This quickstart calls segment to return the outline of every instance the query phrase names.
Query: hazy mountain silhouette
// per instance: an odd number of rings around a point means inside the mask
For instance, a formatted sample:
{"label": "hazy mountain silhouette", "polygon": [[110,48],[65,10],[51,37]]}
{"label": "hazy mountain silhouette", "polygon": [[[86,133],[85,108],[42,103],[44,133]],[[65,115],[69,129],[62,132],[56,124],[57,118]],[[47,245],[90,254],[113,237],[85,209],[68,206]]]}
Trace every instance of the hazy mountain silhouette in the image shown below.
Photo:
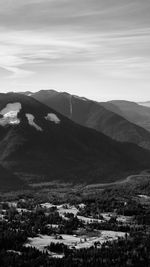
{"label": "hazy mountain silhouette", "polygon": [[146,107],[150,107],[150,101],[147,101],[143,102],[139,102],[138,104]]}
{"label": "hazy mountain silhouette", "polygon": [[[123,116],[130,121],[144,128],[149,131],[150,131],[150,108],[146,106],[137,104],[138,103],[128,101],[120,100],[115,100],[110,103],[114,105],[121,111],[121,115]],[[108,106],[107,106],[111,111],[111,106],[109,106],[109,103],[111,102],[107,102]],[[119,111],[116,110],[116,113],[119,114]]]}

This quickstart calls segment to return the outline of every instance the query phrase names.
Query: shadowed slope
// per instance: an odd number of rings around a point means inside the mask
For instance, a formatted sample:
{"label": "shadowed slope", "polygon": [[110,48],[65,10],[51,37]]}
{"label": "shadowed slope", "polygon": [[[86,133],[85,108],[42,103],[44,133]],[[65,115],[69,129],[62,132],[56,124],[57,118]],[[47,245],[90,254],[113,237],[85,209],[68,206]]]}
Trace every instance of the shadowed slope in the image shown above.
{"label": "shadowed slope", "polygon": [[[121,144],[92,129],[83,127],[73,122],[47,106],[42,104],[30,97],[19,94],[0,94],[0,111],[4,109],[8,104],[20,103],[21,109],[18,114],[19,124],[10,124],[0,127],[0,161],[6,166],[17,172],[40,175],[41,182],[44,179],[50,181],[56,179],[77,182],[83,182],[87,183],[92,182],[105,182],[115,180],[120,178],[120,175],[133,170],[137,170],[149,167],[150,157],[150,153],[132,144]],[[27,114],[32,115],[34,124],[30,124],[26,115]],[[54,120],[55,116],[59,119],[59,123]],[[48,114],[52,120],[47,119]]]}
{"label": "shadowed slope", "polygon": [[2,191],[17,190],[26,189],[27,187],[24,183],[24,182],[20,180],[17,176],[13,174],[0,165],[0,192]]}
{"label": "shadowed slope", "polygon": [[129,142],[137,144],[137,145],[150,150],[150,133],[144,129],[130,122],[123,117],[123,113],[119,107],[110,102],[104,103],[100,103],[96,102],[83,98],[71,95],[67,93],[60,93],[53,90],[42,90],[32,94],[32,97],[45,104],[53,108],[59,112],[72,120],[77,123],[84,126],[92,128],[118,141],[125,142]]}

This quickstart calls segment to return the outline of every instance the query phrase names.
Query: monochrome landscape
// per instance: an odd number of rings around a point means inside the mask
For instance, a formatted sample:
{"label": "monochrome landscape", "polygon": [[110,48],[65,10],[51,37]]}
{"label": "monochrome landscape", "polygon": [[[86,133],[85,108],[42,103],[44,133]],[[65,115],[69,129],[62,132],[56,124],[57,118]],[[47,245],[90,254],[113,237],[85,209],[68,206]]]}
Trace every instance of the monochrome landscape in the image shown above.
{"label": "monochrome landscape", "polygon": [[150,79],[149,75],[150,65],[150,5],[149,1],[131,0],[75,0],[0,0],[0,266],[5,267],[143,267],[150,267],[150,89]]}

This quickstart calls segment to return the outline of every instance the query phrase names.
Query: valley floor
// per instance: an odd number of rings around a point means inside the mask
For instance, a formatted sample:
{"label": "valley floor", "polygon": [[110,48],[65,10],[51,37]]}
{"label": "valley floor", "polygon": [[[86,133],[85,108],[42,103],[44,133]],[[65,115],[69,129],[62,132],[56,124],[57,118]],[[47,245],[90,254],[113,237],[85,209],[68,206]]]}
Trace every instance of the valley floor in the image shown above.
{"label": "valley floor", "polygon": [[74,186],[63,184],[60,186],[57,185],[32,191],[5,194],[1,194],[0,199],[0,250],[1,266],[4,267],[12,266],[19,267],[41,266],[45,267],[49,266],[54,267],[62,266],[67,267],[100,267],[125,267],[123,266],[145,267],[150,266],[150,200],[150,178],[148,173],[144,173],[139,175],[133,175],[127,178],[124,182],[116,184],[107,188],[95,187],[87,187],[82,185]]}

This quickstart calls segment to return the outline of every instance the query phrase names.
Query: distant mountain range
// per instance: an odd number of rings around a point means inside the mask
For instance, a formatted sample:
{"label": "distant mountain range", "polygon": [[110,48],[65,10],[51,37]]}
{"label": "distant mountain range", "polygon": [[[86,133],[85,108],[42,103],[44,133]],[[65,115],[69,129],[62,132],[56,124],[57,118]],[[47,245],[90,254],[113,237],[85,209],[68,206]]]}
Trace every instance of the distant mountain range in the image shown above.
{"label": "distant mountain range", "polygon": [[139,102],[138,104],[143,106],[150,107],[150,101],[145,101],[147,102]]}
{"label": "distant mountain range", "polygon": [[[113,140],[102,133],[90,128],[85,127],[78,124],[51,108],[38,101],[32,97],[23,94],[9,93],[7,94],[0,94],[0,163],[6,168],[19,175],[23,175],[27,180],[35,177],[39,179],[38,181],[50,181],[55,180],[79,183],[93,183],[113,181],[121,178],[131,171],[138,171],[144,168],[149,168],[150,164],[150,152],[132,143],[121,143]],[[67,106],[60,98],[60,106],[65,104],[66,112],[70,109],[69,117],[74,111],[74,107],[78,105],[74,118],[80,117],[80,124],[89,112],[89,104],[92,107],[90,111],[97,111],[99,117],[99,105],[102,113],[102,111],[110,113],[103,106],[93,103],[97,106],[92,108],[93,102],[91,101],[88,105],[88,101],[84,99],[81,100],[77,97],[71,97],[67,93],[67,98],[69,98],[72,104]],[[85,106],[82,110],[81,101],[87,103],[87,113],[85,113]],[[12,185],[15,182],[12,174]],[[92,116],[88,120],[92,122]],[[96,117],[94,114],[93,123]],[[3,176],[0,176],[1,182]]]}
{"label": "distant mountain range", "polygon": [[116,101],[101,103],[94,101],[89,100],[85,98],[72,95],[66,93],[62,93],[52,90],[42,90],[36,93],[26,92],[26,94],[31,96],[37,100],[43,103],[59,112],[70,119],[79,124],[86,127],[92,128],[110,137],[115,140],[122,142],[127,142],[134,143],[143,148],[150,149],[150,132],[143,128],[147,121],[147,128],[150,128],[150,109],[146,109],[142,107],[135,103],[124,101]]}
{"label": "distant mountain range", "polygon": [[[131,122],[137,125],[142,127],[148,131],[150,131],[150,109],[148,106],[140,105],[134,102],[119,100],[113,100],[115,101],[107,102],[106,104],[108,109],[112,111],[110,103],[114,105],[119,109],[114,111],[118,114],[119,114]],[[121,113],[118,112],[120,111]]]}

